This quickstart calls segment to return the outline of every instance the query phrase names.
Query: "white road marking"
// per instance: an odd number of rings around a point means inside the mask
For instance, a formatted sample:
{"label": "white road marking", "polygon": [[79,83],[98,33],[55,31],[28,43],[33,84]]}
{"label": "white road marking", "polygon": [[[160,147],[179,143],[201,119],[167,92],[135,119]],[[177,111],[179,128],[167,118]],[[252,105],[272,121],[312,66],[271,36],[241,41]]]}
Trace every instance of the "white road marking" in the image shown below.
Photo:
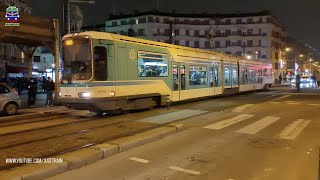
{"label": "white road marking", "polygon": [[286,95],[279,97],[272,100],[278,100],[286,98],[292,96],[290,95]]}
{"label": "white road marking", "polygon": [[316,106],[320,106],[320,104],[309,104],[307,105]]}
{"label": "white road marking", "polygon": [[246,105],[239,106],[235,108],[232,112],[239,112],[239,113],[244,111],[245,109],[254,105],[255,104],[244,104]]}
{"label": "white road marking", "polygon": [[149,163],[149,161],[144,159],[133,157],[129,158],[130,160],[142,163]]}
{"label": "white road marking", "polygon": [[143,122],[154,123],[158,124],[162,124],[170,122],[175,121],[186,118],[192,117],[194,116],[203,114],[209,112],[207,111],[193,110],[185,109],[187,110],[182,110],[174,112],[168,113],[163,114],[150,117],[147,117],[139,120],[137,121]]}
{"label": "white road marking", "polygon": [[266,127],[270,125],[276,121],[280,119],[280,117],[267,116],[263,118],[258,121],[255,122],[235,132],[247,134],[255,134],[260,131]]}
{"label": "white road marking", "polygon": [[285,94],[290,95],[288,94],[293,95],[317,95],[318,97],[319,93],[305,93],[307,92],[299,93],[295,93],[291,92],[293,93],[281,93],[283,96]]}
{"label": "white road marking", "polygon": [[240,122],[249,118],[253,117],[255,115],[246,114],[243,114],[236,116],[232,118],[227,119],[213,124],[206,126],[203,128],[218,130],[234,124]]}
{"label": "white road marking", "polygon": [[307,120],[299,119],[290,124],[286,127],[284,129],[280,134],[279,137],[281,139],[293,140],[294,139],[299,135],[308,124],[310,121],[311,120]]}
{"label": "white road marking", "polygon": [[293,105],[297,105],[302,103],[296,102],[289,102],[286,104]]}
{"label": "white road marking", "polygon": [[268,102],[274,104],[279,104],[281,102]]}
{"label": "white road marking", "polygon": [[170,166],[169,169],[174,170],[175,170],[187,173],[196,175],[200,174],[200,172],[192,170],[182,168],[174,166]]}

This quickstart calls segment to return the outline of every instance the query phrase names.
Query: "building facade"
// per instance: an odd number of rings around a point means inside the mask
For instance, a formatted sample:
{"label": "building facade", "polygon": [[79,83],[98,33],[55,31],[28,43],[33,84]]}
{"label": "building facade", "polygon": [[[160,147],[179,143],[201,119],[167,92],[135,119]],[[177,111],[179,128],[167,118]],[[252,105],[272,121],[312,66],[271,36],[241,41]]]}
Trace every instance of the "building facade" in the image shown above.
{"label": "building facade", "polygon": [[[26,67],[27,65],[31,63],[29,57],[26,57],[24,51],[23,53],[23,49],[28,48],[24,46],[20,46],[10,43],[2,43],[0,39],[0,77],[5,77],[9,75],[9,76],[18,77],[24,76],[24,74],[29,73]],[[15,6],[19,9],[19,14],[27,13],[25,14],[31,14],[31,7],[23,1],[21,0],[0,0],[0,6],[2,10],[4,10],[9,6]]]}
{"label": "building facade", "polygon": [[37,47],[34,53],[32,58],[33,70],[33,76],[38,77],[42,77],[42,76],[54,78],[54,67],[55,69],[54,61],[54,57],[52,53],[50,52],[49,52],[48,48],[42,47]]}
{"label": "building facade", "polygon": [[135,15],[115,16],[106,21],[106,31],[113,33],[138,37],[152,40],[162,42],[203,49],[216,51],[229,54],[244,56],[249,59],[256,59],[271,63],[273,67],[274,77],[278,77],[282,73],[282,69],[284,69],[285,61],[282,57],[281,52],[284,48],[286,43],[286,33],[282,25],[267,11],[262,12],[239,14],[217,14],[213,15],[207,14],[178,14],[155,12],[147,12]]}

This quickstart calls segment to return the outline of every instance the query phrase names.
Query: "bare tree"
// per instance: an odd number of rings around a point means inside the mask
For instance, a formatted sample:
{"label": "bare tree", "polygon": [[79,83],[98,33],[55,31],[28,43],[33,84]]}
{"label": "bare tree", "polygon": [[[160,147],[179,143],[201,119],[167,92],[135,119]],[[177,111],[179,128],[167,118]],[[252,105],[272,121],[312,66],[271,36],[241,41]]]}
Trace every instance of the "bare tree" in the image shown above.
{"label": "bare tree", "polygon": [[79,6],[75,5],[71,5],[70,10],[70,11],[71,31],[72,33],[77,32],[79,32],[81,30],[83,23],[83,14]]}

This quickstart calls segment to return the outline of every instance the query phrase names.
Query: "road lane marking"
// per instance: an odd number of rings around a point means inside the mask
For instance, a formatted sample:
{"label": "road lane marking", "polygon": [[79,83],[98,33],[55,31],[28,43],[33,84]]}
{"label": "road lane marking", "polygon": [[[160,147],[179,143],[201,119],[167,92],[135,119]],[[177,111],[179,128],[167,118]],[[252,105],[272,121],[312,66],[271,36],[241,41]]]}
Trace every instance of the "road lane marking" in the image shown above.
{"label": "road lane marking", "polygon": [[170,122],[175,121],[186,118],[192,117],[194,116],[203,114],[208,112],[209,111],[195,110],[191,110],[185,109],[187,110],[182,110],[174,112],[158,115],[141,119],[137,121],[151,123],[162,124]]}
{"label": "road lane marking", "polygon": [[320,104],[309,104],[307,105],[316,106],[320,106]]}
{"label": "road lane marking", "polygon": [[281,102],[270,102],[268,103],[275,104],[279,104]]}
{"label": "road lane marking", "polygon": [[318,96],[320,94],[318,93],[310,93],[302,92],[304,93],[299,92],[301,93],[297,93],[291,92],[293,93],[280,93],[284,95],[285,94],[286,94],[290,95],[288,94],[293,95],[314,95]]}
{"label": "road lane marking", "polygon": [[144,159],[133,157],[129,158],[130,160],[142,163],[149,163],[149,161]]}
{"label": "road lane marking", "polygon": [[280,117],[267,116],[263,118],[243,128],[235,132],[241,133],[248,134],[255,134],[276,121],[280,119]]}
{"label": "road lane marking", "polygon": [[302,103],[296,102],[289,102],[286,104],[293,105],[297,105]]}
{"label": "road lane marking", "polygon": [[291,96],[292,95],[285,95],[274,99],[272,99],[276,101],[277,100],[283,99]]}
{"label": "road lane marking", "polygon": [[200,172],[192,170],[182,168],[174,166],[170,166],[169,169],[183,172],[196,175],[200,174]]}
{"label": "road lane marking", "polygon": [[310,120],[299,119],[290,124],[286,127],[283,130],[280,134],[279,137],[281,139],[294,140],[303,130],[309,124]]}
{"label": "road lane marking", "polygon": [[244,104],[246,105],[239,106],[235,108],[232,112],[239,112],[239,113],[244,111],[245,109],[254,105],[255,104]]}
{"label": "road lane marking", "polygon": [[216,123],[214,123],[210,125],[203,127],[207,129],[211,129],[218,130],[234,124],[240,122],[249,118],[253,117],[255,115],[247,114],[242,114],[237,116],[236,116],[232,118],[227,119]]}

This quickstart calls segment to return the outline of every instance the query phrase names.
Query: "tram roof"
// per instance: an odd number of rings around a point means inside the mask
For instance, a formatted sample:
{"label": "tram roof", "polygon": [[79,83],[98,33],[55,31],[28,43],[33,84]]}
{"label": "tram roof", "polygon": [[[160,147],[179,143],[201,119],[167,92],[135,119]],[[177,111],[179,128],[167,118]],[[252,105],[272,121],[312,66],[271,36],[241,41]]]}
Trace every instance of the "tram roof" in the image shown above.
{"label": "tram roof", "polygon": [[210,60],[223,60],[233,62],[241,61],[242,62],[257,64],[262,63],[260,62],[245,59],[242,57],[229,54],[225,54],[218,52],[199,49],[176,45],[165,43],[154,41],[138,38],[126,36],[115,34],[105,32],[91,31],[85,31],[87,32],[82,32],[78,33],[65,35],[63,38],[67,38],[79,36],[88,36],[94,39],[101,39],[117,41],[122,41],[141,44],[158,47],[167,48],[171,52],[173,56],[178,57],[178,56],[191,58],[196,59],[200,57],[204,57],[209,59]]}

